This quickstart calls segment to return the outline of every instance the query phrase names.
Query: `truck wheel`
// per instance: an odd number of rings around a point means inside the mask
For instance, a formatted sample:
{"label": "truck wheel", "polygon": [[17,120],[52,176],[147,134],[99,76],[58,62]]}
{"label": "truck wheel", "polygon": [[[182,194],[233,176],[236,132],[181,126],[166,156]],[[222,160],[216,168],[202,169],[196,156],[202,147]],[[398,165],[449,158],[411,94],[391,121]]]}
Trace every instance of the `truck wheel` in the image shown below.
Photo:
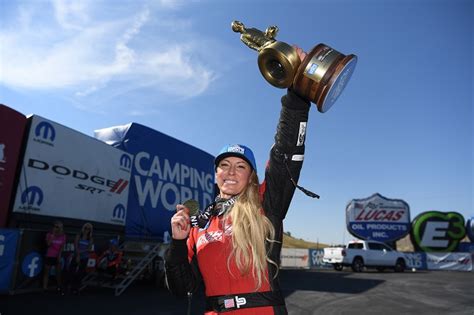
{"label": "truck wheel", "polygon": [[364,264],[362,258],[358,257],[356,257],[353,261],[352,266],[351,266],[353,271],[356,272],[362,272],[364,267]]}
{"label": "truck wheel", "polygon": [[406,265],[404,260],[400,258],[399,258],[396,263],[394,269],[395,272],[404,272]]}
{"label": "truck wheel", "polygon": [[340,264],[334,264],[334,269],[337,271],[342,271],[343,270],[343,266]]}

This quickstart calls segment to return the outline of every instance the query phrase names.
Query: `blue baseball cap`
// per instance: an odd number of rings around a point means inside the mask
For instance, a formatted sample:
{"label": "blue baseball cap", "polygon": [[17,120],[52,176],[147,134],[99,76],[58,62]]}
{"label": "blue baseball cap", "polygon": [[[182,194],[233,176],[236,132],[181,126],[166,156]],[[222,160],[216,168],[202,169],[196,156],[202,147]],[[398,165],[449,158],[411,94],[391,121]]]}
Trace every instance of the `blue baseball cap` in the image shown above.
{"label": "blue baseball cap", "polygon": [[118,240],[116,239],[110,239],[109,242],[110,245],[113,245],[118,246]]}
{"label": "blue baseball cap", "polygon": [[244,145],[238,144],[228,144],[223,147],[215,159],[215,166],[217,166],[221,160],[227,157],[231,156],[238,157],[243,159],[252,167],[255,172],[257,172],[256,164],[255,160],[254,155],[251,149]]}

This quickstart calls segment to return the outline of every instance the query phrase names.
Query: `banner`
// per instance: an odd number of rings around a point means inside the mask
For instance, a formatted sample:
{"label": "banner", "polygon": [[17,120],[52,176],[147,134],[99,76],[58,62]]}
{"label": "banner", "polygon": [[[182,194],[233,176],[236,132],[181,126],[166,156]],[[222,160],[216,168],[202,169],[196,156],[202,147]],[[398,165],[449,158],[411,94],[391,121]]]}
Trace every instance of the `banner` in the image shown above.
{"label": "banner", "polygon": [[201,210],[214,200],[214,157],[204,151],[150,128],[134,123],[127,125],[107,128],[95,131],[96,138],[121,149],[135,156],[132,171],[131,182],[125,231],[128,237],[147,237],[166,242],[170,240],[170,220],[176,209],[176,205],[190,199],[194,199],[199,202]]}
{"label": "banner", "polygon": [[413,221],[410,235],[412,243],[417,251],[432,252],[453,252],[457,250],[459,244],[466,234],[466,231],[464,217],[460,214],[456,212],[427,211],[419,214]]}
{"label": "banner", "polygon": [[133,156],[88,136],[36,115],[29,118],[31,125],[13,209],[14,213],[28,214],[77,219],[124,226],[125,224],[127,201],[132,161]]}
{"label": "banner", "polygon": [[12,196],[14,192],[15,178],[23,141],[23,137],[26,124],[26,117],[18,112],[4,105],[0,104],[0,228],[6,226],[8,213],[9,213]]}
{"label": "banner", "polygon": [[326,269],[330,268],[331,269],[333,268],[332,264],[327,263],[323,262],[324,250],[322,249],[309,249],[310,264],[310,268]]}
{"label": "banner", "polygon": [[352,199],[346,208],[346,222],[348,230],[355,237],[365,240],[373,240],[383,242],[391,242],[402,238],[410,232],[410,210],[408,205],[405,201],[398,199],[390,199],[376,193],[369,197],[364,199]]}
{"label": "banner", "polygon": [[310,263],[309,260],[309,249],[286,248],[282,248],[281,255],[281,267],[283,268],[287,267],[292,268],[308,268]]}
{"label": "banner", "polygon": [[472,271],[472,258],[470,253],[461,253],[457,252],[455,253],[426,253],[427,257],[427,268],[431,270],[445,270],[468,271]]}
{"label": "banner", "polygon": [[426,253],[422,252],[404,252],[405,257],[406,267],[407,269],[411,269],[415,268],[417,270],[424,270],[428,269],[427,266],[427,262]]}
{"label": "banner", "polygon": [[46,232],[39,231],[25,230],[22,229],[20,236],[21,240],[18,249],[18,258],[14,281],[11,288],[15,291],[29,291],[42,288],[42,273],[44,265],[44,258],[46,251],[46,245],[45,238]]}
{"label": "banner", "polygon": [[20,235],[19,230],[9,229],[0,229],[0,292],[7,292],[11,289],[12,279],[12,274],[14,273],[14,269],[17,250],[18,240]]}

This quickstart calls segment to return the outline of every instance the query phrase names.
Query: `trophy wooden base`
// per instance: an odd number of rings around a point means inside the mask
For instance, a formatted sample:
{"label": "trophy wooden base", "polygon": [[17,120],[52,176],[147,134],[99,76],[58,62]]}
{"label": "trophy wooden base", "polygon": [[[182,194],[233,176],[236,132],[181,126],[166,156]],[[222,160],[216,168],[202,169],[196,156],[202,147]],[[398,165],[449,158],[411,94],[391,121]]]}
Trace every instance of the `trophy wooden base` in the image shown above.
{"label": "trophy wooden base", "polygon": [[293,89],[299,94],[317,105],[318,111],[324,113],[332,106],[339,96],[349,80],[355,68],[357,62],[357,58],[354,54],[348,55],[344,55],[328,46],[323,44],[317,44],[307,55],[299,67],[293,81]]}

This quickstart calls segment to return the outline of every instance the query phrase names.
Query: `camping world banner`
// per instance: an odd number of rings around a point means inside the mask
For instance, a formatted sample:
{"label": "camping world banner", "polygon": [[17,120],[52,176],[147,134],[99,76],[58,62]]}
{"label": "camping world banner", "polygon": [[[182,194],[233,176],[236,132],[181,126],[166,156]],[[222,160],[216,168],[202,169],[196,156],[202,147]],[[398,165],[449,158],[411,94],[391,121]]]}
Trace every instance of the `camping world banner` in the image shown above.
{"label": "camping world banner", "polygon": [[405,201],[398,199],[390,199],[376,193],[369,197],[362,199],[354,199],[350,201],[346,208],[346,220],[348,231],[356,237],[366,240],[374,240],[384,242],[394,241],[402,238],[410,232],[410,213],[409,206]]}

